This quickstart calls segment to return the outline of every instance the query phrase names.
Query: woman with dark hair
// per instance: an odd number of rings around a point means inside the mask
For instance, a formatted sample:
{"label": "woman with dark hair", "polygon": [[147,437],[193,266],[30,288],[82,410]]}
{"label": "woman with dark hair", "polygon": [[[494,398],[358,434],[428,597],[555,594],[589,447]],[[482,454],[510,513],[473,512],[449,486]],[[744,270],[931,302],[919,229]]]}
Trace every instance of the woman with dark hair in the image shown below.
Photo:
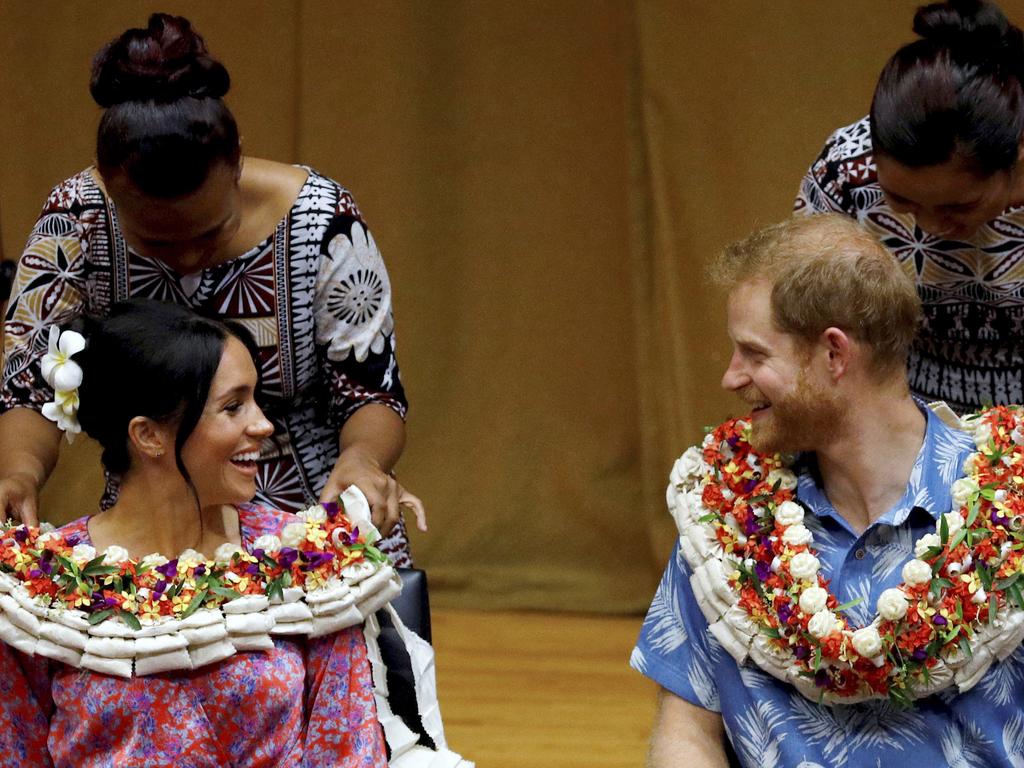
{"label": "woman with dark hair", "polygon": [[[359,625],[375,604],[317,631],[316,583],[348,583],[348,569],[339,567],[342,553],[362,558],[358,568],[393,574],[383,555],[368,560],[368,525],[333,548],[333,536],[308,544],[327,522],[246,503],[255,494],[258,450],[274,428],[257,403],[257,350],[243,329],[228,322],[202,318],[183,307],[146,300],[115,305],[107,319],[77,319],[74,332],[54,329],[42,372],[56,393],[43,412],[63,429],[81,429],[101,443],[105,467],[121,477],[120,493],[112,507],[57,529],[4,528],[0,547],[0,761],[3,765],[380,766],[387,764],[366,645]],[[275,600],[270,578],[289,573]],[[303,611],[306,621],[286,625]]]}
{"label": "woman with dark hair", "polygon": [[[399,510],[400,498],[413,508],[423,528],[422,505],[403,491],[390,473],[404,446],[406,402],[396,362],[388,275],[376,246],[350,193],[311,169],[241,156],[238,128],[223,98],[229,88],[229,73],[208,52],[205,42],[185,18],[155,13],[146,28],[128,30],[96,54],[90,91],[104,112],[97,132],[97,165],[59,184],[50,195],[21,259],[5,321],[5,360],[0,398],[0,511],[35,523],[38,492],[56,461],[60,433],[37,413],[53,395],[39,371],[49,329],[86,311],[103,316],[115,302],[141,297],[171,301],[236,321],[247,329],[257,344],[267,409],[277,433],[261,443],[256,468],[256,497],[278,509],[296,511],[315,499],[333,499],[351,483],[366,491],[381,529],[392,534],[381,545],[397,564],[409,564],[408,542]],[[117,499],[117,471],[108,477],[105,506]]]}
{"label": "woman with dark hair", "polygon": [[1024,171],[1021,161],[1024,134],[1024,38],[994,3],[977,0],[955,0],[920,7],[912,28],[921,38],[899,49],[886,64],[876,88],[869,116],[834,133],[804,179],[796,205],[797,212],[842,212],[859,220],[876,235],[916,278],[925,316],[908,362],[911,387],[920,397],[947,402],[958,411],[971,411],[986,403],[1017,403],[1024,400],[1024,357],[1020,344],[1024,321]]}

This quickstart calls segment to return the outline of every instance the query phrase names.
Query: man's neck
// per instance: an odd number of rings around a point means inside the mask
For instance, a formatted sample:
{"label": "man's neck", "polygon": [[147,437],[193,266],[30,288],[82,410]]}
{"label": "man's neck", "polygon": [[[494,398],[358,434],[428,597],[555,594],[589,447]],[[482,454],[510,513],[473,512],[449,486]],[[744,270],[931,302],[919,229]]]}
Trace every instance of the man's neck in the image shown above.
{"label": "man's neck", "polygon": [[860,534],[897,503],[904,493],[914,464],[924,439],[927,419],[906,391],[902,389],[898,394],[884,391],[873,393],[850,405],[846,418],[834,437],[825,447],[815,452],[825,492],[831,504],[856,533]]}

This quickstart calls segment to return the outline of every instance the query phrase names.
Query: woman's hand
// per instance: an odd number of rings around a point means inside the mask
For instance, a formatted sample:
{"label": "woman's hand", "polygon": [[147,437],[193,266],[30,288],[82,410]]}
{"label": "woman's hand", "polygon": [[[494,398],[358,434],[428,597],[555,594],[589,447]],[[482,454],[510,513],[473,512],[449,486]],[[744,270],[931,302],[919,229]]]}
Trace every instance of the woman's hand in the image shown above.
{"label": "woman's hand", "polygon": [[419,530],[427,531],[425,507],[419,498],[405,490],[392,474],[384,472],[374,457],[360,445],[356,444],[349,447],[341,453],[320,496],[320,502],[337,501],[339,495],[350,485],[355,485],[362,491],[371,507],[373,523],[377,526],[383,536],[387,536],[399,521],[401,508],[406,507],[414,514]]}
{"label": "woman's hand", "polygon": [[0,482],[0,516],[20,519],[23,523],[34,526],[38,524],[38,498],[39,492],[57,461],[62,433],[56,425],[34,410],[24,407],[15,407],[0,415]]}
{"label": "woman's hand", "polygon": [[38,525],[38,488],[33,477],[26,474],[15,474],[0,479],[0,510],[5,518],[19,519],[22,523],[32,526]]}

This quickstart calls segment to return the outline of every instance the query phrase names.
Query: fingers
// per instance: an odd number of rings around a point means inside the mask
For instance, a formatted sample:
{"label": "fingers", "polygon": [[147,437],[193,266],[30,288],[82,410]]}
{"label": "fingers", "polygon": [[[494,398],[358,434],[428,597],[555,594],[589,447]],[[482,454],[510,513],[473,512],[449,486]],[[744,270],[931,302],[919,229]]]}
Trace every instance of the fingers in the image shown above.
{"label": "fingers", "polygon": [[417,528],[423,532],[427,532],[427,527],[425,507],[422,501],[418,497],[399,486],[399,505],[412,511],[415,517]]}
{"label": "fingers", "polygon": [[8,517],[19,520],[23,523],[32,526],[38,526],[37,497],[35,489],[21,478],[13,477],[0,482],[0,519]]}
{"label": "fingers", "polygon": [[387,476],[387,488],[385,500],[385,512],[386,516],[383,524],[380,529],[382,536],[388,536],[397,524],[400,518],[399,501],[399,496],[400,486],[392,476]]}
{"label": "fingers", "polygon": [[22,500],[20,507],[20,511],[19,516],[23,524],[30,526],[38,526],[38,514],[36,505],[36,501],[34,497],[28,497]]}

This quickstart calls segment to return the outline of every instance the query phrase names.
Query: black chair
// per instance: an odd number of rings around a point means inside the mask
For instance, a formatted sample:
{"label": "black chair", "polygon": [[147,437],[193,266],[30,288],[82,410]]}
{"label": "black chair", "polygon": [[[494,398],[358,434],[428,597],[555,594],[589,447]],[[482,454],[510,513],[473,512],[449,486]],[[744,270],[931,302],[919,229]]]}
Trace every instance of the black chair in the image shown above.
{"label": "black chair", "polygon": [[[410,659],[403,642],[386,611],[381,610],[376,615],[381,628],[378,642],[382,658],[387,667],[388,699],[393,713],[401,718],[410,729],[419,735],[419,743],[432,749],[437,747],[426,733],[419,716],[415,693],[415,685]],[[397,572],[402,579],[403,587],[401,594],[391,602],[402,621],[407,627],[428,642],[432,642],[429,602],[426,573],[420,569],[398,568]]]}

